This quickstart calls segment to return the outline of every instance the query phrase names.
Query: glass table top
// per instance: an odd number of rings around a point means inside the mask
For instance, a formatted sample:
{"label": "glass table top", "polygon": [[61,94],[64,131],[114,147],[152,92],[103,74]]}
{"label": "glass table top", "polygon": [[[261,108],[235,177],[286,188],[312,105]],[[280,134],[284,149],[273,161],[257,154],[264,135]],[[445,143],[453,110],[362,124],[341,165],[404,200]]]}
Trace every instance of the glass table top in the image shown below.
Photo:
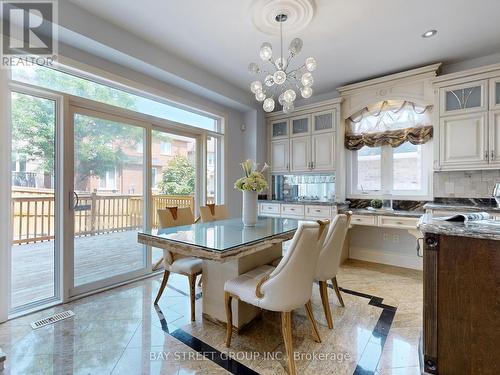
{"label": "glass table top", "polygon": [[295,231],[298,227],[299,221],[294,219],[266,217],[259,217],[255,227],[244,227],[241,218],[235,218],[204,223],[198,223],[190,225],[151,230],[139,232],[139,235],[143,235],[153,237],[158,240],[164,239],[214,251],[223,252],[241,246],[259,242],[273,237],[279,235]]}

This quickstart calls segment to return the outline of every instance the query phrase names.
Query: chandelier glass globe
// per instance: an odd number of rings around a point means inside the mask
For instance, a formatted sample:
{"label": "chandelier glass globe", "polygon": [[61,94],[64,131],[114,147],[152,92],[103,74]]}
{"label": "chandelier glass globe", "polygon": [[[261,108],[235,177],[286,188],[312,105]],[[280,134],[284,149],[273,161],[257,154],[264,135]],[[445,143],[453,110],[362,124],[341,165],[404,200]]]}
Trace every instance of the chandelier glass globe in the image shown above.
{"label": "chandelier glass globe", "polygon": [[266,42],[262,44],[260,49],[260,53],[259,53],[262,60],[267,61],[271,59],[272,57],[272,47],[270,43]]}
{"label": "chandelier glass globe", "polygon": [[284,93],[281,93],[279,97],[278,96],[278,100],[279,104],[283,106],[283,105],[285,102],[284,97]]}
{"label": "chandelier glass globe", "polygon": [[249,73],[253,74],[257,74],[261,71],[260,70],[259,66],[255,63],[254,62],[249,64],[248,69]]}
{"label": "chandelier glass globe", "polygon": [[308,87],[312,86],[312,85],[314,81],[312,74],[309,72],[307,72],[302,75],[301,80],[302,85]]}
{"label": "chandelier glass globe", "polygon": [[290,103],[292,103],[296,98],[296,94],[294,90],[290,89],[289,89],[284,92],[284,96],[283,97],[285,102]]}
{"label": "chandelier glass globe", "polygon": [[303,64],[293,64],[293,60],[301,52],[303,45],[303,40],[299,38],[295,38],[290,42],[288,52],[283,44],[283,24],[288,20],[288,15],[284,13],[280,13],[275,16],[275,21],[279,23],[280,35],[279,55],[273,57],[273,47],[269,42],[265,42],[260,46],[259,55],[266,66],[260,66],[253,62],[248,65],[248,71],[252,74],[261,74],[262,78],[253,81],[250,85],[250,90],[254,94],[256,101],[261,102],[265,112],[273,112],[278,102],[282,107],[284,113],[291,113],[294,109],[294,102],[299,94],[303,98],[310,98],[313,93],[312,87],[314,79],[311,73],[317,69],[317,63],[315,57],[308,57]]}
{"label": "chandelier glass globe", "polygon": [[259,81],[253,81],[250,86],[250,88],[251,92],[255,94],[259,91],[262,91],[262,83]]}
{"label": "chandelier glass globe", "polygon": [[294,108],[294,106],[293,102],[291,103],[287,103],[286,101],[283,105],[283,112],[287,114],[293,112]]}
{"label": "chandelier glass globe", "polygon": [[306,69],[310,72],[314,71],[316,69],[317,65],[316,61],[314,57],[310,57],[306,59],[305,62]]}
{"label": "chandelier glass globe", "polygon": [[280,70],[279,70],[275,72],[273,76],[274,82],[279,85],[283,84],[286,81],[287,77],[286,73],[284,71]]}
{"label": "chandelier glass globe", "polygon": [[302,88],[301,89],[301,94],[303,98],[310,98],[312,95],[313,91],[311,87],[307,86]]}
{"label": "chandelier glass globe", "polygon": [[256,101],[261,102],[265,100],[266,98],[266,96],[264,92],[262,91],[260,91],[255,94]]}
{"label": "chandelier glass globe", "polygon": [[275,107],[275,103],[274,99],[270,98],[266,98],[264,101],[263,106],[264,111],[267,112],[271,112],[273,111]]}
{"label": "chandelier glass globe", "polygon": [[296,38],[292,40],[289,47],[289,52],[290,50],[291,54],[295,55],[299,54],[301,50],[303,45],[303,41],[299,38]]}
{"label": "chandelier glass globe", "polygon": [[270,87],[274,85],[274,80],[273,75],[270,74],[266,76],[264,82],[266,86]]}

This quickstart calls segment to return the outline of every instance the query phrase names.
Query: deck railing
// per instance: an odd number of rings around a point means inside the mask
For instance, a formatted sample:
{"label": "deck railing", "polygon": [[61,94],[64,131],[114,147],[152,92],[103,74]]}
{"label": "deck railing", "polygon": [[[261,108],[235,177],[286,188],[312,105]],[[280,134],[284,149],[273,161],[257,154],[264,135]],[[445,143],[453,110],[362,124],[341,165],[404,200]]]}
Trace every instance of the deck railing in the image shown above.
{"label": "deck railing", "polygon": [[[103,195],[93,193],[89,194],[79,194],[78,208],[74,211],[75,219],[75,236],[93,235],[116,231],[141,228],[143,221],[143,197],[139,195]],[[55,229],[54,224],[55,213],[54,196],[46,191],[42,192],[43,195],[33,194],[28,195],[20,191],[14,193],[12,200],[13,226],[13,244],[20,244],[50,240],[54,238]],[[194,208],[194,196],[158,195],[153,195],[151,214],[153,227],[157,227],[158,223],[156,212],[160,208],[173,206]],[[209,198],[209,202],[214,200]]]}

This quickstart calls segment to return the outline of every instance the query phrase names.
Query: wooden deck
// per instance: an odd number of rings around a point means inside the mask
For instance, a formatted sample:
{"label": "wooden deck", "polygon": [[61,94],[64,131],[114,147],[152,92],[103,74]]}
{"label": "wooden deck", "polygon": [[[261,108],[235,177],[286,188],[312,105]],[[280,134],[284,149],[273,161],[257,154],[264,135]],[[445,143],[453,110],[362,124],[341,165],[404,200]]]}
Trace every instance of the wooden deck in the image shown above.
{"label": "wooden deck", "polygon": [[[102,234],[93,236],[79,237],[75,238],[75,286],[81,285],[131,271],[143,267],[146,253],[141,245],[137,243],[137,231],[131,230],[120,232]],[[54,296],[54,240],[36,243],[16,245],[12,245],[12,307],[16,307],[32,301],[48,298]],[[153,249],[153,263],[162,256],[162,251],[158,249]]]}

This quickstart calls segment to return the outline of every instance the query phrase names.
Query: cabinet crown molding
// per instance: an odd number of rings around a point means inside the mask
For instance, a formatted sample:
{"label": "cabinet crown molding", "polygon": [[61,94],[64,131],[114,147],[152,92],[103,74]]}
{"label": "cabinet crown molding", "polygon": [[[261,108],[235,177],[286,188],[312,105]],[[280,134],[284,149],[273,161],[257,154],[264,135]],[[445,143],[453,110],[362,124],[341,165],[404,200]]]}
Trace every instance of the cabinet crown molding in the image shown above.
{"label": "cabinet crown molding", "polygon": [[424,78],[423,76],[430,78],[435,77],[438,73],[440,66],[441,68],[442,63],[438,63],[429,65],[414,69],[392,74],[355,83],[339,87],[337,90],[342,96],[349,95],[350,92],[361,89],[365,89],[369,87],[374,86],[382,85],[386,86],[394,85],[394,81],[398,81],[406,79]]}

